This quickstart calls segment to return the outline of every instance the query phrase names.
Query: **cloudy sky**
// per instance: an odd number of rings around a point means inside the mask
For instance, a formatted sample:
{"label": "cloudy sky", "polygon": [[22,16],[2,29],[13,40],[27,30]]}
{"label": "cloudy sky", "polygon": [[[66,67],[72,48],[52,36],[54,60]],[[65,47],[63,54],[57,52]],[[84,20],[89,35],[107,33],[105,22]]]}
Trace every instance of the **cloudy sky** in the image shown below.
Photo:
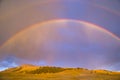
{"label": "cloudy sky", "polygon": [[[120,39],[119,41],[120,33],[120,1],[118,0],[90,0],[92,1],[86,0],[0,0],[0,69],[26,63],[31,63],[43,65],[69,66],[74,67],[97,68],[103,68],[113,70],[120,70],[119,65],[120,67]],[[37,26],[41,26],[41,23],[46,23],[42,25],[46,28],[39,28],[38,31],[35,24],[39,24]],[[93,27],[87,27],[90,26],[96,26],[101,28],[99,30],[98,28],[94,30]],[[93,62],[97,60],[98,56],[101,56],[97,62]],[[103,64],[102,66],[97,66],[98,64],[96,63]],[[32,26],[36,27],[34,28],[28,28]],[[50,56],[50,54],[54,54],[54,56]],[[54,27],[53,28],[49,27],[50,25]],[[75,41],[70,39],[75,38]],[[54,20],[55,21],[58,20],[55,24]],[[90,55],[90,59],[86,59],[89,57]],[[78,26],[82,26],[80,27],[78,29]],[[72,32],[73,34],[74,32],[74,38],[73,36]],[[50,36],[55,36],[53,37],[48,37]],[[94,65],[96,67],[91,67]],[[63,22],[60,21],[63,20]],[[51,61],[51,63],[48,62]],[[95,24],[93,25],[90,24]],[[74,28],[72,27],[75,26]],[[46,34],[44,35],[41,34]],[[46,41],[43,40],[45,39]],[[34,46],[32,47],[29,46]],[[25,48],[23,49],[20,48]]]}

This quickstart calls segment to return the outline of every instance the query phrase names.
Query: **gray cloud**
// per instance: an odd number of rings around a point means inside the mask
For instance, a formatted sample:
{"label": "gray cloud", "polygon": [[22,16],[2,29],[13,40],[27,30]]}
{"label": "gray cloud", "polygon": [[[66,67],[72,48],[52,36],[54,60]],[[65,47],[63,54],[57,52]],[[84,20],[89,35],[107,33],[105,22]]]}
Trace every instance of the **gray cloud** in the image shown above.
{"label": "gray cloud", "polygon": [[[0,0],[0,47],[1,45],[0,51],[0,69],[6,67],[10,67],[26,63],[38,64],[43,65],[55,65],[62,66],[60,65],[72,66],[72,67],[76,66],[87,67],[91,68],[100,67],[106,65],[107,70],[112,64],[112,69],[117,70],[119,70],[119,66],[116,66],[116,64],[119,64],[120,58],[120,54],[119,56],[120,50],[120,42],[115,39],[112,38],[106,34],[102,33],[98,30],[90,30],[90,28],[81,27],[81,28],[77,27],[78,25],[71,23],[67,24],[67,27],[61,27],[66,25],[60,24],[61,26],[60,25],[59,27],[57,23],[57,28],[52,28],[50,27],[46,29],[47,28],[38,28],[38,30],[35,28],[32,30],[29,29],[16,36],[15,38],[10,39],[10,41],[6,42],[10,38],[17,33],[30,25],[36,24],[36,23],[54,19],[64,19],[62,18],[70,19],[81,20],[89,22],[95,24],[99,25],[99,26],[108,30],[116,35],[120,37],[120,21],[120,8],[119,1],[117,0],[101,1],[103,0],[90,0],[92,1],[86,0]],[[84,30],[89,30],[93,32],[88,32]],[[7,45],[2,46],[4,43]],[[76,28],[72,27],[76,25]],[[39,30],[40,30],[42,31],[40,33]],[[82,26],[84,25],[78,24]],[[99,33],[99,35],[97,34],[95,33]]]}
{"label": "gray cloud", "polygon": [[[10,61],[13,61],[13,63],[18,64],[28,63],[50,65],[54,65],[76,67],[83,67],[92,69],[96,68],[100,68],[101,66],[105,66],[111,64],[119,64],[120,58],[120,54],[119,56],[120,50],[120,39],[116,38],[115,35],[112,35],[108,32],[101,29],[97,27],[93,27],[93,25],[89,24],[90,25],[85,25],[88,23],[79,22],[75,20],[54,20],[45,23],[34,25],[20,32],[10,39],[1,47],[0,52],[1,62],[3,61],[7,61],[7,65],[12,62],[8,62]],[[106,67],[107,70],[110,67]],[[12,57],[16,59],[11,59]],[[8,56],[8,59],[5,57]],[[115,69],[119,69],[118,67]],[[10,60],[9,58],[10,55]]]}
{"label": "gray cloud", "polygon": [[64,18],[82,20],[87,21],[101,26],[103,27],[120,37],[120,25],[119,20],[120,22],[120,16],[118,15],[120,12],[120,8],[119,1],[115,0],[114,1],[110,0],[111,1],[92,0],[91,1],[87,0],[49,0],[34,0],[36,1],[30,0],[18,0],[20,1],[12,0],[2,0],[0,6],[0,45],[1,45],[7,40],[15,34],[21,30],[29,26],[30,25],[36,24],[36,23],[48,20],[55,19]]}

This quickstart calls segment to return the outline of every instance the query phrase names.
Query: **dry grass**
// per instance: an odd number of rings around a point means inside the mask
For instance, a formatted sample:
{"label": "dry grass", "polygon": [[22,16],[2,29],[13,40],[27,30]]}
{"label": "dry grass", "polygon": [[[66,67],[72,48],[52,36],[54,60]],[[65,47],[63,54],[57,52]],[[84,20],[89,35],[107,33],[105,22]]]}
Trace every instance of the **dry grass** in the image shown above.
{"label": "dry grass", "polygon": [[[23,66],[21,69],[17,67],[17,68],[10,69],[0,73],[0,80],[120,80],[120,73],[116,72],[112,72],[103,70],[92,70],[92,71],[85,69],[78,69],[76,68],[72,69],[74,68],[69,69],[69,67],[67,70],[67,68],[62,71],[58,72],[54,72],[38,73],[33,73],[35,74],[31,73],[23,73],[22,71],[22,73],[18,71],[25,70],[30,70],[27,72],[30,72],[34,70],[35,70],[35,66],[34,69],[32,66],[31,69],[27,67],[23,69]],[[49,69],[53,69],[54,68],[49,67]],[[37,67],[36,69],[38,69]]]}

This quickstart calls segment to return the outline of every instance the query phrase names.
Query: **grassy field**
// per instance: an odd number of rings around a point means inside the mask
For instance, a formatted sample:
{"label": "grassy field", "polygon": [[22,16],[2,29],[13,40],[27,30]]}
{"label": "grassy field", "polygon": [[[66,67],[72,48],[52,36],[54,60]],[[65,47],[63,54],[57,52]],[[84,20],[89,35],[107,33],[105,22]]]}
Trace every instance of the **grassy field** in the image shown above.
{"label": "grassy field", "polygon": [[17,68],[8,69],[8,70],[1,72],[0,73],[0,80],[120,80],[120,73],[116,72],[114,72],[103,70],[89,70],[81,68],[67,68],[51,67],[24,67],[26,68],[21,67],[17,67]]}

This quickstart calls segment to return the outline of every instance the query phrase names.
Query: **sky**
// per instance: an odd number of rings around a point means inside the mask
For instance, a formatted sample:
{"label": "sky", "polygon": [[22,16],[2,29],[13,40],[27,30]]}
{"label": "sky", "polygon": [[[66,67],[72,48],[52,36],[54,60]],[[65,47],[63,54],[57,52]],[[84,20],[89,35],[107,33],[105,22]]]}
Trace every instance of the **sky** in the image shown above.
{"label": "sky", "polygon": [[[103,68],[113,70],[120,70],[119,65],[120,67],[120,40],[118,40],[120,37],[120,21],[120,4],[119,6],[120,2],[119,0],[90,0],[92,1],[86,0],[1,0],[0,3],[0,68],[1,70],[8,67],[11,67],[25,63],[31,63],[43,65],[52,65],[77,67],[94,68]],[[32,28],[28,28],[35,25],[39,23],[38,27],[39,25],[40,27],[43,22],[49,23],[49,22],[46,21],[50,21],[54,20],[58,20],[57,25],[54,21],[50,23],[50,24],[57,27],[53,28],[49,27],[48,23],[43,25],[48,27],[44,29],[37,29],[43,31],[39,32],[40,31],[33,32],[35,31],[37,27],[30,29]],[[96,63],[95,64],[96,59],[94,59],[89,62],[89,59],[81,59],[83,56],[87,55],[85,58],[87,58],[88,54],[92,59],[93,57],[104,56],[98,59],[100,60]],[[93,24],[103,29],[103,31],[102,32],[101,29],[90,30],[93,29],[94,28],[90,27],[86,27],[91,25],[90,24]],[[31,45],[36,46],[35,49],[31,48],[30,49],[28,45],[30,41],[26,38],[28,38],[32,41]],[[73,28],[73,24],[78,25],[83,27],[78,28],[78,31],[76,31],[76,28]],[[47,38],[45,38],[42,34],[45,32],[49,32],[49,34]],[[50,49],[51,54],[57,55],[55,56],[51,56],[48,54]],[[76,40],[71,40],[73,37],[72,31],[73,32]],[[40,43],[44,46],[46,46],[44,48],[40,48]],[[97,63],[103,64],[105,65],[99,67]],[[56,36],[52,37],[54,38],[48,37],[54,34],[56,34]],[[64,18],[65,22],[59,22],[59,20],[63,20]],[[82,57],[75,58],[79,55],[80,55],[81,53]],[[47,62],[51,60],[51,58],[53,63],[49,63]],[[83,34],[89,34],[89,38],[87,35],[83,36]],[[25,50],[20,50],[23,46]],[[83,42],[81,41],[85,41],[86,44],[82,44]],[[24,56],[25,54],[28,55],[32,55],[30,56]],[[91,67],[91,64],[95,66],[96,67]],[[48,40],[44,42],[44,38]],[[83,52],[79,51],[79,47]],[[105,39],[103,38],[107,36],[109,36]],[[52,40],[57,38],[59,39],[57,40]],[[60,40],[64,40],[60,42],[57,41]],[[49,42],[50,40],[50,44],[45,44]],[[65,55],[64,50],[67,51]],[[58,55],[61,56],[59,60]],[[63,29],[62,26],[66,26]],[[90,31],[93,31],[90,35]],[[30,37],[30,34],[34,36]],[[17,34],[17,38],[13,38],[16,36]],[[39,38],[35,38],[36,35]],[[100,36],[102,38],[100,38],[96,36]],[[68,21],[70,20],[68,19],[72,20],[74,21]],[[81,23],[82,21],[86,23]],[[111,35],[113,33],[114,37]],[[100,41],[99,42],[100,39],[104,39]],[[87,24],[91,23],[88,25],[84,25]],[[76,21],[80,21],[79,23]],[[86,29],[89,30],[87,32]],[[29,50],[33,49],[33,51]],[[41,52],[41,54],[37,55]],[[68,31],[65,30],[67,29]],[[37,35],[34,34],[36,33]],[[26,43],[24,42],[27,41]],[[42,54],[44,53],[45,55]],[[40,56],[42,55],[43,57]]]}

